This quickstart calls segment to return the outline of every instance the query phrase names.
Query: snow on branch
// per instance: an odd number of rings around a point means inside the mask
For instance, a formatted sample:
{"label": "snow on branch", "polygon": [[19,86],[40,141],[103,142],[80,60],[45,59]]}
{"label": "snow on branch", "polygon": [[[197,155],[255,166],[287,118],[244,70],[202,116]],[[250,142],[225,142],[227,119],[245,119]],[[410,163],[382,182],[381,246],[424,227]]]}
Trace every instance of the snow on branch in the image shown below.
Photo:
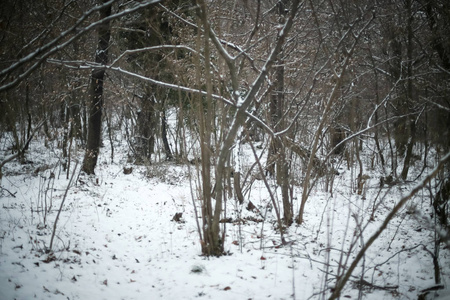
{"label": "snow on branch", "polygon": [[201,56],[201,54],[197,51],[194,49],[188,46],[182,45],[160,45],[156,46],[153,46],[135,49],[129,50],[127,50],[120,54],[109,66],[113,66],[124,57],[131,54],[140,53],[150,51],[166,49],[180,49],[187,50],[191,52]]}
{"label": "snow on branch", "polygon": [[348,141],[351,140],[356,137],[361,135],[366,132],[371,130],[383,124],[391,122],[391,121],[403,118],[416,114],[417,113],[412,113],[403,115],[400,116],[396,116],[389,118],[386,119],[371,126],[368,123],[366,128],[365,128],[354,133],[348,136],[337,144],[334,148],[331,149],[325,157],[324,161],[325,161],[333,154],[335,150]]}
{"label": "snow on branch", "polygon": [[[202,90],[169,83],[161,81],[156,80],[136,73],[125,70],[119,67],[105,66],[97,66],[97,68],[105,68],[105,69],[121,73],[138,79],[143,80],[162,87],[183,91],[189,93],[199,94],[203,96],[208,95],[207,91]],[[248,117],[266,130],[269,134],[273,136],[275,135],[272,129],[266,123],[256,116],[246,111],[245,113],[247,117]],[[216,100],[222,101],[223,103],[232,107],[237,107],[235,103],[229,99],[219,95],[215,94],[211,94],[212,98]],[[88,66],[91,68],[96,66]]]}
{"label": "snow on branch", "polygon": [[27,48],[38,40],[43,37],[46,37],[49,33],[51,28],[55,25],[57,21],[61,19],[65,12],[68,7],[73,4],[74,0],[72,0],[65,4],[64,6],[60,11],[59,15],[51,22],[49,26],[48,26],[40,33],[33,38],[24,46],[20,49],[16,56],[19,57],[22,53]]}
{"label": "snow on branch", "polygon": [[450,112],[450,107],[446,107],[427,98],[428,97],[419,96],[421,99],[435,106],[440,109],[447,111],[445,112]]}
{"label": "snow on branch", "polygon": [[[255,66],[255,62],[253,58],[247,52],[256,45],[251,46],[248,50],[243,49],[240,46],[225,40],[219,38],[211,28],[209,31],[209,36],[212,41],[219,52],[224,58],[228,63],[235,61],[238,57],[242,55],[249,61],[252,68],[254,71],[259,72],[258,68]],[[173,12],[161,4],[158,5],[168,13],[191,27],[204,33],[203,28],[200,28],[195,24]],[[233,56],[221,45],[224,45],[238,52],[237,56]],[[259,39],[256,44],[266,38],[266,37]]]}
{"label": "snow on branch", "polygon": [[256,95],[264,81],[268,73],[275,61],[278,55],[281,51],[287,37],[287,35],[291,28],[293,24],[294,18],[298,11],[300,6],[300,0],[294,0],[292,4],[292,8],[289,16],[283,27],[282,34],[280,33],[272,50],[266,62],[260,72],[258,76],[253,83],[250,90],[243,101],[241,108],[245,111]]}
{"label": "snow on branch", "polygon": [[370,124],[377,111],[380,107],[385,106],[385,104],[390,98],[392,92],[396,89],[398,84],[401,80],[401,78],[399,78],[394,84],[390,90],[386,95],[382,101],[378,104],[376,106],[369,118],[367,122],[367,128],[370,127]]}
{"label": "snow on branch", "polygon": [[[57,37],[38,49],[17,61],[8,67],[0,71],[0,77],[3,77],[18,69],[23,65],[32,61],[37,58],[38,58],[36,62],[9,82],[0,86],[0,92],[10,89],[18,84],[27,77],[43,63],[47,58],[63,49],[70,44],[83,35],[99,26],[112,20],[118,18],[139,10],[153,4],[157,3],[162,0],[152,0],[144,1],[137,5],[92,23],[83,28],[78,28],[89,16],[105,7],[113,4],[116,0],[112,0],[95,7],[86,12],[78,19],[74,25],[67,30],[63,32]],[[74,33],[75,34],[64,42],[60,43],[63,39]]]}

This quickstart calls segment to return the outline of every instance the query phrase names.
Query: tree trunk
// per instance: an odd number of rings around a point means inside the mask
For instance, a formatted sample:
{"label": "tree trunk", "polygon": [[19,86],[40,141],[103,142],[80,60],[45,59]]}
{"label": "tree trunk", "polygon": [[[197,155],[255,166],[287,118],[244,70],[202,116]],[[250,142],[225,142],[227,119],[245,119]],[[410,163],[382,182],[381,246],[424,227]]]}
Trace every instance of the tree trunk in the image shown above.
{"label": "tree trunk", "polygon": [[[212,102],[212,79],[210,67],[210,43],[207,35],[203,36],[200,33],[197,37],[197,45],[198,49],[203,48],[205,60],[205,79],[207,93],[205,102],[199,95],[197,111],[199,123],[199,132],[201,147],[201,167],[202,197],[202,216],[203,222],[202,226],[203,236],[203,241],[201,241],[202,253],[207,256],[221,256],[223,253],[223,242],[220,237],[220,231],[219,222],[215,222],[215,210],[213,213],[211,169],[212,168],[211,161],[212,150],[211,143],[214,113]],[[199,27],[203,27],[205,32],[209,32],[209,25],[206,13],[206,4],[202,1],[198,1],[200,9],[198,10],[199,20]],[[219,202],[221,207],[222,195],[222,189],[216,189],[215,192],[216,203]],[[201,79],[202,75],[198,68],[196,76],[198,86],[202,85]],[[216,186],[221,187],[221,178],[217,179]],[[199,61],[196,61],[197,65],[201,65]],[[220,179],[220,184],[217,183]]]}
{"label": "tree trunk", "polygon": [[[412,26],[412,21],[413,15],[411,9],[411,0],[406,1],[408,17],[407,32],[407,75],[406,100],[406,106],[409,111],[413,105],[413,77],[413,69],[412,62],[413,58],[412,56],[413,46],[412,42],[413,37]],[[401,174],[402,179],[406,181],[409,170],[413,153],[412,152],[415,141],[416,128],[415,121],[414,117],[408,117],[409,123],[405,124],[405,126],[409,126],[408,130],[409,136],[408,142],[406,146],[406,153],[403,168]]]}
{"label": "tree trunk", "polygon": [[[90,99],[89,108],[89,118],[86,150],[82,170],[88,174],[94,174],[94,172],[98,157],[101,140],[102,114],[103,102],[103,85],[105,70],[101,69],[92,70],[89,94]],[[95,57],[95,62],[106,66],[108,58],[108,51],[110,36],[110,20],[100,25],[98,29],[98,45]],[[111,6],[109,5],[99,10],[101,20],[111,15]],[[104,4],[108,0],[102,0]]]}
{"label": "tree trunk", "polygon": [[142,164],[146,164],[151,162],[151,155],[154,154],[155,136],[157,129],[158,120],[157,119],[155,95],[155,90],[150,86],[145,87],[145,92],[141,100],[141,110],[137,112],[136,125],[136,136],[135,141],[136,159],[136,163]]}
{"label": "tree trunk", "polygon": [[[281,186],[281,191],[283,207],[283,213],[284,223],[289,226],[293,221],[293,212],[289,195],[289,166],[286,157],[288,151],[280,139],[273,139],[271,149],[276,158],[275,160],[276,166],[276,176],[277,184]],[[282,130],[284,126],[282,116],[285,109],[284,100],[284,62],[279,59],[278,64],[275,68],[276,78],[276,83],[275,90],[272,95],[271,104],[272,125],[275,130],[278,131]]]}
{"label": "tree trunk", "polygon": [[161,135],[164,147],[164,149],[166,156],[166,160],[172,160],[173,156],[167,136],[167,127],[166,110],[165,101],[163,98],[161,108]]}
{"label": "tree trunk", "polygon": [[[269,152],[268,162],[272,162],[267,169],[272,176],[275,170],[277,184],[281,186],[281,191],[283,207],[283,213],[284,223],[289,226],[293,221],[293,212],[289,194],[289,166],[286,158],[287,150],[280,139],[272,139],[271,145]],[[275,86],[271,96],[270,106],[272,127],[277,131],[282,130],[284,126],[283,121],[283,114],[285,110],[284,100],[284,77],[285,69],[283,60],[279,59],[275,68]],[[279,22],[280,26],[284,23],[287,12],[286,8],[289,1],[284,0],[278,2],[278,13],[280,17]]]}

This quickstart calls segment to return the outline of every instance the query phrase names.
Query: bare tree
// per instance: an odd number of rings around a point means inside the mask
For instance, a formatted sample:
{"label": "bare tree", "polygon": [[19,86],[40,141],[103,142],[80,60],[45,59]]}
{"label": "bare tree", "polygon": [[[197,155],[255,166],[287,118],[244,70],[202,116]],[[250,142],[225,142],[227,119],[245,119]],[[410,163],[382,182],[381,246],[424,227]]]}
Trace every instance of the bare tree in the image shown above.
{"label": "bare tree", "polygon": [[300,225],[303,221],[304,210],[310,189],[311,177],[315,160],[314,161],[322,135],[322,131],[328,123],[330,113],[334,103],[339,99],[340,91],[345,75],[348,70],[351,61],[359,41],[362,37],[365,30],[373,20],[374,17],[371,10],[367,9],[364,12],[365,18],[358,18],[359,23],[361,23],[361,28],[355,32],[354,26],[349,26],[347,30],[343,32],[338,44],[334,50],[334,54],[339,53],[341,46],[345,47],[342,42],[347,40],[347,38],[351,38],[348,48],[344,51],[343,56],[338,55],[338,60],[336,61],[334,55],[330,55],[325,64],[332,63],[331,70],[334,75],[332,79],[332,89],[329,94],[324,105],[320,118],[319,123],[315,131],[312,144],[310,151],[311,152],[305,172],[305,178],[302,185],[303,190],[299,213],[296,218],[296,222]]}
{"label": "bare tree", "polygon": [[[105,70],[99,69],[94,69],[91,75],[90,90],[89,94],[90,98],[89,109],[89,123],[86,150],[85,156],[83,161],[82,170],[88,174],[93,174],[97,161],[101,142],[102,126],[103,94],[103,89],[105,73]],[[95,55],[95,62],[102,65],[106,65],[108,61],[108,51],[111,32],[110,25],[110,21],[105,21],[98,29],[98,46]],[[99,13],[100,20],[108,18],[111,14],[111,5],[103,6]],[[107,3],[107,0],[103,0],[103,4]]]}

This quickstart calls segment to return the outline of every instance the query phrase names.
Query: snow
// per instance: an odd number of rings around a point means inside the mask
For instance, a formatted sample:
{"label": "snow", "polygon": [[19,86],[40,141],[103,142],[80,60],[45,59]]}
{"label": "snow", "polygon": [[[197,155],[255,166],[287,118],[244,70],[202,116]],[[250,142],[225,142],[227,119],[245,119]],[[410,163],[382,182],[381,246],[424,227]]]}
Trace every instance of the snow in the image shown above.
{"label": "snow", "polygon": [[[245,221],[226,224],[225,250],[230,254],[222,257],[202,257],[189,183],[187,166],[164,162],[146,166],[134,166],[131,174],[125,175],[122,168],[127,165],[125,157],[115,157],[115,164],[109,161],[110,155],[106,139],[95,176],[80,175],[70,189],[58,223],[54,245],[54,260],[44,251],[49,245],[55,217],[69,181],[58,163],[58,151],[49,151],[42,145],[32,143],[29,158],[34,164],[20,165],[14,161],[4,165],[2,187],[14,195],[2,190],[0,201],[0,299],[318,299],[322,290],[333,286],[339,267],[348,267],[362,245],[377,229],[390,209],[414,185],[402,184],[386,189],[378,197],[378,181],[376,175],[369,178],[365,198],[353,192],[350,184],[351,172],[342,166],[339,170],[340,174],[335,180],[333,196],[324,191],[324,185],[319,183],[313,191],[306,205],[305,223],[300,226],[293,225],[284,233],[289,245],[282,246],[267,191],[261,181],[255,180],[247,197],[258,207],[259,212],[250,212],[233,200],[227,201],[227,217],[260,219],[266,215],[266,222]],[[431,209],[425,193],[415,198],[394,220],[365,256],[364,263],[357,268],[343,292],[343,298],[357,299],[359,291],[355,286],[364,269],[364,280],[376,286],[386,287],[399,285],[399,289],[382,289],[364,286],[360,290],[363,299],[416,299],[420,290],[434,285],[432,257],[424,248],[434,251],[433,233],[426,224],[409,212],[414,208],[429,214]],[[440,258],[443,284],[449,284],[450,253],[448,248],[441,247]],[[239,145],[239,162],[251,163],[252,154],[245,149]],[[34,173],[35,168],[45,163],[49,165],[49,169]],[[172,221],[173,215],[182,212],[182,222]],[[42,210],[45,203],[53,207],[47,215]],[[296,187],[294,193],[300,199],[300,188]],[[369,221],[375,206],[374,221]],[[294,212],[298,211],[298,204],[294,202]],[[199,201],[194,199],[198,209]]]}

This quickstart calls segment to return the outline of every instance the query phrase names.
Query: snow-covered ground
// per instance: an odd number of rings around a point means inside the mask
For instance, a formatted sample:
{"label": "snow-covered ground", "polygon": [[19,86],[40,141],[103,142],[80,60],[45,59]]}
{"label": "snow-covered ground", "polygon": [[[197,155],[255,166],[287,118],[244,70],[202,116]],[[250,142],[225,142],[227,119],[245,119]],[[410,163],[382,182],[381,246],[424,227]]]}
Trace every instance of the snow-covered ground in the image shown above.
{"label": "snow-covered ground", "polygon": [[[340,175],[335,178],[333,195],[324,192],[324,185],[319,183],[306,204],[305,223],[300,226],[292,225],[286,232],[287,246],[281,246],[280,237],[275,225],[275,211],[268,206],[270,199],[262,181],[256,180],[252,186],[250,196],[253,203],[259,208],[259,212],[248,211],[231,200],[227,202],[227,216],[234,220],[226,225],[225,250],[230,254],[222,257],[205,257],[201,255],[199,238],[187,166],[170,163],[161,163],[148,166],[134,166],[131,174],[123,174],[123,167],[128,165],[125,157],[116,156],[114,164],[109,162],[108,146],[103,148],[95,176],[76,175],[68,191],[56,228],[52,256],[45,251],[49,246],[57,213],[69,182],[57,161],[59,155],[34,143],[27,159],[33,162],[25,165],[12,162],[5,165],[0,202],[0,299],[320,299],[324,290],[329,292],[335,282],[336,274],[349,266],[362,246],[380,225],[392,207],[415,184],[399,184],[391,188],[386,187],[378,194],[379,179],[375,175],[368,179],[365,197],[352,192],[350,171],[343,167],[339,169]],[[430,215],[428,194],[424,192],[415,197],[398,215],[369,250],[341,295],[346,299],[416,299],[420,290],[434,285],[434,271],[431,253],[434,249],[434,233],[424,221],[411,214],[417,208]],[[450,250],[442,246],[440,254],[441,276],[445,286],[450,283]],[[173,221],[173,216],[180,211],[184,214],[182,222]],[[299,200],[301,190],[296,186],[294,193]],[[362,273],[364,278],[363,284],[357,285]],[[298,203],[294,204],[294,211],[298,211]],[[200,203],[194,200],[198,208]]]}

